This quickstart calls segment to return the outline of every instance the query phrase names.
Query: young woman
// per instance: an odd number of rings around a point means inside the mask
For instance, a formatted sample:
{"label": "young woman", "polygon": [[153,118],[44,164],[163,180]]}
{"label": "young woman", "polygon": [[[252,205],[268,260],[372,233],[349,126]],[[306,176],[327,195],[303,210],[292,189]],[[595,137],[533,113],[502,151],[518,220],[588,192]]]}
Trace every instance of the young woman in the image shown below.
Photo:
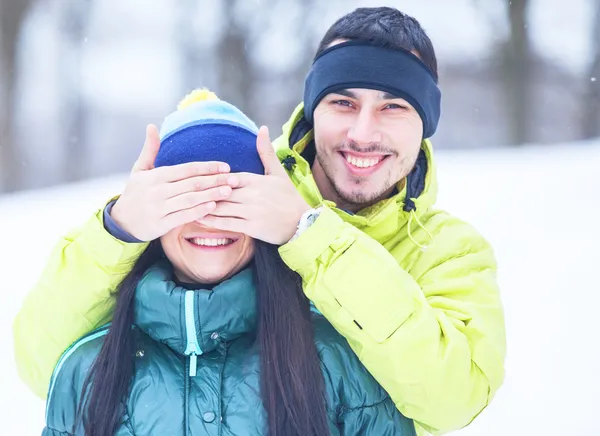
{"label": "young woman", "polygon": [[[82,338],[65,353],[55,368],[48,397],[45,435],[244,435],[299,436],[344,435],[403,436],[415,434],[413,422],[400,414],[389,397],[364,368],[347,343],[311,305],[302,292],[300,277],[285,265],[278,254],[277,247],[241,234],[224,232],[192,222],[174,229],[151,243],[120,286],[113,323]],[[256,149],[256,126],[239,110],[207,93],[197,93],[164,122],[157,167],[198,160],[223,160],[239,171],[261,173],[262,169]]]}

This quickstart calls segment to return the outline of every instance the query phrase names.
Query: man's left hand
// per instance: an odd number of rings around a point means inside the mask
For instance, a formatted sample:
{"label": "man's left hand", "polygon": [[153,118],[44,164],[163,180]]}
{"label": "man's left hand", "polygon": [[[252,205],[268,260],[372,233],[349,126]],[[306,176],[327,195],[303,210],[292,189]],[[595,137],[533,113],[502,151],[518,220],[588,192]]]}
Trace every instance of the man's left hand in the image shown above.
{"label": "man's left hand", "polygon": [[302,214],[311,208],[299,193],[281,164],[270,141],[268,129],[264,126],[258,131],[257,142],[257,149],[265,169],[265,175],[260,175],[249,173],[240,173],[229,176],[229,185],[233,187],[233,191],[226,200],[217,202],[217,208],[199,222],[206,226],[226,231],[243,233],[253,238],[262,240],[271,244],[280,245],[287,243],[295,233]]}

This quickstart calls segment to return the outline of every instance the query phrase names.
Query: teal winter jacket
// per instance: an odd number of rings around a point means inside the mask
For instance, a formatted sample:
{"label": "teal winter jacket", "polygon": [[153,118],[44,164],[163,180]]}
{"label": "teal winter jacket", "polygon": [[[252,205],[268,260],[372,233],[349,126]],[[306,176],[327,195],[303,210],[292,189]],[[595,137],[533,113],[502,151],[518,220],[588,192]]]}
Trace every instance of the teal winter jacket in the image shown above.
{"label": "teal winter jacket", "polygon": [[[135,333],[136,337],[135,370],[119,436],[170,435],[266,435],[266,412],[261,402],[259,373],[260,361],[255,339],[256,319],[256,300],[252,269],[245,270],[211,290],[191,290],[178,286],[172,279],[172,270],[167,262],[161,261],[147,271],[137,286],[135,300]],[[402,415],[385,392],[362,365],[343,337],[319,313],[313,313],[315,340],[324,376],[329,427],[332,435],[413,436],[415,432],[414,423]],[[63,354],[54,371],[48,396],[45,436],[83,435],[82,427],[75,422],[84,381],[110,327],[106,326],[80,339]]]}

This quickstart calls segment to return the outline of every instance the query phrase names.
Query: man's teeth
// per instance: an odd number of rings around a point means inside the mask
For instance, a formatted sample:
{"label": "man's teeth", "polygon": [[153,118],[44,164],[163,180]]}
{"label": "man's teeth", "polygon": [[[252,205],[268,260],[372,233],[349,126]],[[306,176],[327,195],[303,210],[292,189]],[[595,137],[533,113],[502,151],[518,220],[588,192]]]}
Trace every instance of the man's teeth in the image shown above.
{"label": "man's teeth", "polygon": [[352,165],[361,168],[368,168],[377,165],[383,158],[384,157],[374,158],[368,158],[366,159],[358,158],[352,155],[346,154],[348,155],[345,155],[347,161]]}
{"label": "man's teeth", "polygon": [[193,238],[189,241],[196,245],[201,246],[222,246],[231,244],[233,241],[232,239],[224,238],[215,239],[203,238]]}

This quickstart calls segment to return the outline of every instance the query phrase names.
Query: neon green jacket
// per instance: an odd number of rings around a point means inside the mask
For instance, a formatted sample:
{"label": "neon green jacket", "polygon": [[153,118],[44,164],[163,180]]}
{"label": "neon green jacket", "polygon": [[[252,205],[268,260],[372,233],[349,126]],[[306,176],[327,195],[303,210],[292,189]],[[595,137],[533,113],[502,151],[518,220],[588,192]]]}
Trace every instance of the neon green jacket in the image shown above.
{"label": "neon green jacket", "polygon": [[[346,339],[364,365],[387,392],[402,413],[416,422],[420,432],[439,434],[467,426],[488,404],[504,379],[505,337],[504,316],[496,279],[496,261],[490,245],[471,226],[433,207],[436,197],[436,174],[430,141],[423,141],[426,172],[414,197],[406,198],[408,183],[403,184],[396,195],[354,215],[346,213],[321,197],[310,171],[310,165],[300,154],[312,139],[312,130],[301,122],[302,105],[299,105],[275,143],[280,160],[293,155],[295,163],[289,170],[290,177],[309,204],[326,206],[315,223],[296,239],[280,248],[282,259],[303,278],[305,292],[317,308]],[[114,291],[147,245],[120,242],[105,231],[100,209],[83,227],[62,239],[56,247],[37,285],[27,297],[14,323],[15,352],[20,376],[40,397],[45,398],[54,366],[66,348],[84,334],[110,320],[114,304]],[[291,150],[289,146],[290,137],[298,139]]]}

